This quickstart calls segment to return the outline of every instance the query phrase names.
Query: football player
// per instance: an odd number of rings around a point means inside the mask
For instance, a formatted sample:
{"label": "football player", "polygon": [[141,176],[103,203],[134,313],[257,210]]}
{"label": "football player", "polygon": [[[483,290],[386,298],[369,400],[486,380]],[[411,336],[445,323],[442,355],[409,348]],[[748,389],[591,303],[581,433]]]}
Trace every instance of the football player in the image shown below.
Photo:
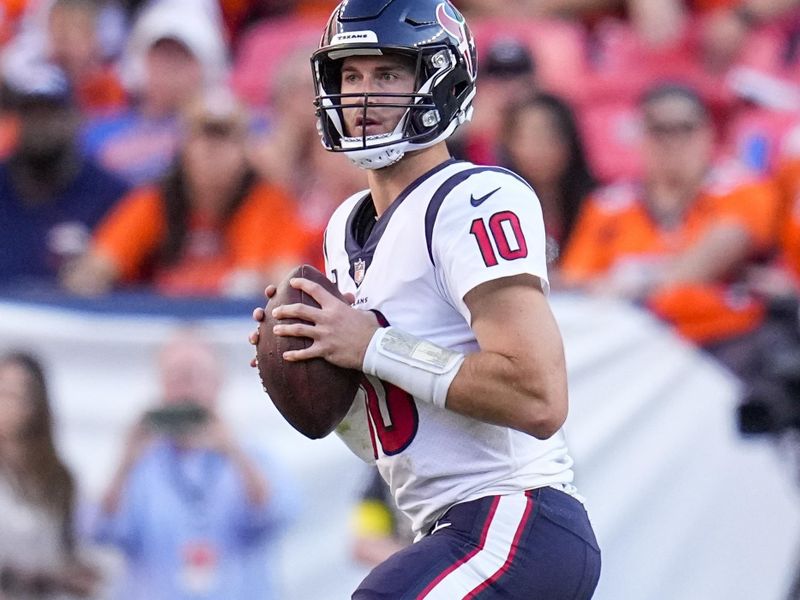
{"label": "football player", "polygon": [[[444,142],[471,114],[476,82],[476,56],[473,38],[462,15],[446,0],[344,0],[333,13],[312,60],[318,122],[323,145],[368,171],[369,189],[344,201],[329,220],[324,248],[327,274],[353,304],[347,305],[307,279],[297,278],[290,284],[312,296],[321,306],[286,305],[271,309],[276,318],[306,320],[309,324],[276,324],[275,335],[310,337],[314,342],[306,349],[285,353],[287,362],[319,358],[364,372],[359,393],[337,433],[358,456],[375,463],[390,486],[398,507],[411,519],[417,541],[375,568],[353,594],[354,600],[490,598],[557,600],[590,599],[600,575],[600,554],[590,522],[572,483],[572,465],[561,429],[567,414],[566,372],[561,337],[549,307],[543,220],[537,196],[519,176],[503,169],[454,161]],[[254,319],[262,321],[265,312],[256,308]]]}

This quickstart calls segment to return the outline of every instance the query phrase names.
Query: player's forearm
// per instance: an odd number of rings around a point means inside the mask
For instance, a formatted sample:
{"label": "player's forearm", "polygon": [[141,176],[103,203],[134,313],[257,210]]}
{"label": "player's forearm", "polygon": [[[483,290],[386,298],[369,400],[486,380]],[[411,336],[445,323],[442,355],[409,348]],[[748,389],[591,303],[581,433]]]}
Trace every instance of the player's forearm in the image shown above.
{"label": "player's forearm", "polygon": [[[558,334],[542,340],[535,348],[529,343],[514,344],[520,351],[514,354],[495,351],[481,351],[467,355],[435,344],[393,327],[377,329],[366,351],[363,371],[395,385],[417,398],[489,423],[515,428],[541,439],[549,437],[561,426],[566,414],[566,392],[564,359]],[[548,329],[543,322],[540,328]]]}
{"label": "player's forearm", "polygon": [[563,360],[553,359],[552,363],[531,369],[530,362],[492,352],[481,351],[467,356],[451,385],[447,397],[446,408],[481,421],[520,430],[540,439],[551,437],[563,424],[567,411],[567,388]]}

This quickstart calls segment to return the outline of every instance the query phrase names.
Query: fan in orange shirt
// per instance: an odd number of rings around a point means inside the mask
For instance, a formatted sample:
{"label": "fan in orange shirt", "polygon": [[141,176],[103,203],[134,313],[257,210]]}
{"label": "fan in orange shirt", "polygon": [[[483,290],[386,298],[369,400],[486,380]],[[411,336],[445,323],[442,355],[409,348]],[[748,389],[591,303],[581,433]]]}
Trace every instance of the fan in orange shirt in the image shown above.
{"label": "fan in orange shirt", "polygon": [[789,134],[788,139],[787,149],[778,166],[776,176],[781,194],[781,239],[783,258],[788,269],[794,278],[793,282],[787,282],[795,294],[800,287],[800,124]]}
{"label": "fan in orange shirt", "polygon": [[107,291],[119,283],[147,282],[158,291],[169,295],[216,295],[239,296],[255,294],[268,282],[279,279],[288,269],[299,261],[307,243],[307,234],[298,221],[292,203],[279,189],[258,180],[248,166],[245,156],[246,121],[242,109],[227,91],[217,90],[190,106],[186,118],[186,133],[176,167],[158,187],[139,188],[122,200],[97,229],[90,252],[65,271],[63,280],[67,288],[75,293],[90,295]]}
{"label": "fan in orange shirt", "polygon": [[645,178],[641,184],[615,185],[594,196],[584,209],[561,264],[564,279],[571,284],[641,302],[691,340],[707,347],[744,336],[761,325],[764,314],[763,304],[739,284],[743,270],[753,258],[772,248],[778,196],[772,184],[752,179],[744,170],[732,164],[713,166],[714,132],[705,105],[692,89],[674,85],[658,85],[643,97]]}

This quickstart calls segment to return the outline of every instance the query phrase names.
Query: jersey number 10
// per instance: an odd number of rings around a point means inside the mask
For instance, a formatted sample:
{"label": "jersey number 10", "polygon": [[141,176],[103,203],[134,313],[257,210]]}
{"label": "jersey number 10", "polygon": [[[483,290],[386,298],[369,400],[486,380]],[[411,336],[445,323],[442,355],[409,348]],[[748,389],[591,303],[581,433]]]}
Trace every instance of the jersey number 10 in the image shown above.
{"label": "jersey number 10", "polygon": [[[497,253],[502,258],[508,261],[526,257],[528,253],[526,241],[517,215],[509,210],[493,214],[488,221],[488,230],[484,218],[474,219],[469,232],[475,237],[484,262],[487,267],[497,266],[498,262]],[[492,237],[494,241],[492,245]]]}
{"label": "jersey number 10", "polygon": [[412,396],[396,386],[372,376],[363,375],[360,386],[360,392],[364,394],[364,398],[368,414],[368,420],[375,458],[378,459],[377,443],[385,455],[394,455],[400,453],[411,443],[417,432],[419,421],[417,409]]}

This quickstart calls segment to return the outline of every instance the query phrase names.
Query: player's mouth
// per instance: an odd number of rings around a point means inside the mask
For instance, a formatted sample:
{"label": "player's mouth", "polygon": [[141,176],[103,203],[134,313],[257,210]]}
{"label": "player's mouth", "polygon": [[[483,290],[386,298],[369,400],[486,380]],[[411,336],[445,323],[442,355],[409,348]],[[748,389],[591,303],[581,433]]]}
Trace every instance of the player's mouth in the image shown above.
{"label": "player's mouth", "polygon": [[355,118],[354,127],[354,132],[356,136],[368,135],[376,135],[384,133],[381,121],[375,119],[370,117],[359,116]]}

